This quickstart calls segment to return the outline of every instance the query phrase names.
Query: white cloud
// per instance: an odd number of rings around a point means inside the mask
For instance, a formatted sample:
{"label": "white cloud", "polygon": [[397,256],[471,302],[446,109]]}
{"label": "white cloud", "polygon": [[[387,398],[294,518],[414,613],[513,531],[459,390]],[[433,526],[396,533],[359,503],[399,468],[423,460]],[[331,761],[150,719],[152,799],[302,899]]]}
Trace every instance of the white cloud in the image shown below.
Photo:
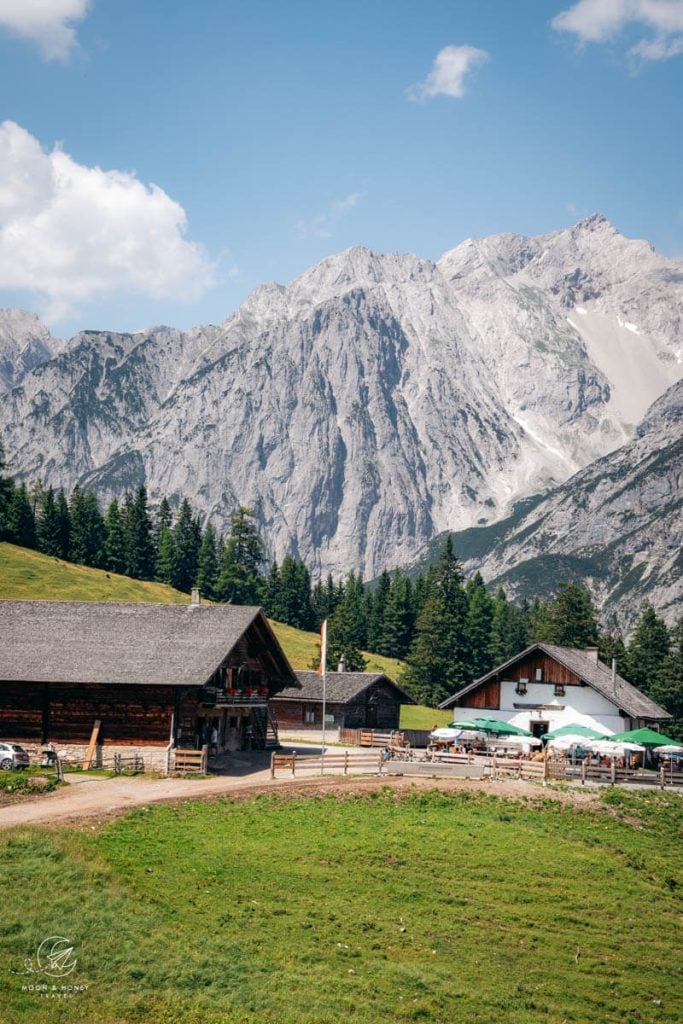
{"label": "white cloud", "polygon": [[310,237],[329,238],[333,236],[334,230],[345,215],[353,209],[366,194],[361,192],[351,194],[341,199],[334,200],[324,212],[318,215],[308,222],[301,220],[296,224],[297,236],[301,239]]}
{"label": "white cloud", "polygon": [[76,44],[76,33],[70,23],[84,19],[92,0],[0,0],[0,25],[38,45],[47,59],[67,60]]}
{"label": "white cloud", "polygon": [[411,86],[406,93],[411,100],[420,101],[440,95],[444,95],[453,98],[461,98],[465,93],[465,78],[471,70],[489,59],[489,55],[486,51],[467,45],[459,46],[451,45],[442,49],[437,55],[431,70],[425,81]]}
{"label": "white cloud", "polygon": [[185,239],[186,217],[184,209],[156,185],[146,186],[130,173],[80,165],[57,146],[48,154],[31,134],[13,121],[0,122],[0,288],[36,292],[47,304],[45,317],[54,320],[66,315],[91,298],[120,288],[154,298],[176,297],[193,300],[214,282],[214,269],[200,246]]}
{"label": "white cloud", "polygon": [[553,28],[574,34],[581,43],[610,41],[627,25],[637,25],[649,30],[654,34],[649,38],[643,38],[629,50],[629,55],[649,60],[664,60],[683,53],[683,0],[580,0],[575,5],[559,13],[551,22]]}

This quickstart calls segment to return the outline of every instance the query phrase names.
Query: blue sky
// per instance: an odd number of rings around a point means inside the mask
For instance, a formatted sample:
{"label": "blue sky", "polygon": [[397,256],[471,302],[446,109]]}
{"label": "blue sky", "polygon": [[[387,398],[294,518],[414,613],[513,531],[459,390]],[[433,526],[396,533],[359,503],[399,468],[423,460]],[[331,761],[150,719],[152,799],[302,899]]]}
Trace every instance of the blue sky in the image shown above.
{"label": "blue sky", "polygon": [[682,139],[683,3],[679,0],[382,0],[192,0],[0,0],[0,305],[34,309],[64,336],[86,327],[134,330],[159,322],[182,326],[223,320],[261,281],[288,280],[324,256],[355,244],[435,258],[467,237],[510,230],[534,235],[558,229],[599,210],[626,235],[647,238],[666,254],[683,257]]}

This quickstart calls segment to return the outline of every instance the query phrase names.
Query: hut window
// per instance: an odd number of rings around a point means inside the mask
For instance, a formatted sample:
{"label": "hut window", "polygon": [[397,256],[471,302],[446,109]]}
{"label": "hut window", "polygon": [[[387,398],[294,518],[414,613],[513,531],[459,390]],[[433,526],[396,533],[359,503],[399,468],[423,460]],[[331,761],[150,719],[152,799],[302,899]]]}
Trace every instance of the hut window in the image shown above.
{"label": "hut window", "polygon": [[523,695],[527,693],[527,687],[528,679],[524,678],[519,680],[516,686],[515,691],[518,695]]}
{"label": "hut window", "polygon": [[536,682],[542,682],[543,680],[543,669],[544,668],[540,667],[535,670],[535,676]]}
{"label": "hut window", "polygon": [[565,696],[565,688],[564,684],[557,683],[554,687],[554,696]]}
{"label": "hut window", "polygon": [[306,707],[303,710],[303,720],[305,724],[313,724],[315,721],[315,712],[314,708]]}

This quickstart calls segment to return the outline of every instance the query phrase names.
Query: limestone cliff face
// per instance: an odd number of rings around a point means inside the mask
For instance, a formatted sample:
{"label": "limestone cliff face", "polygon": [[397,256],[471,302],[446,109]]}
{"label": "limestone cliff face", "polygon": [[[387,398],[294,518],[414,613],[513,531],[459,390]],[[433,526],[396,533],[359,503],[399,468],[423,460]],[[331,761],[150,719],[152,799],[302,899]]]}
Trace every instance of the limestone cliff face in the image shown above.
{"label": "limestone cliff face", "polygon": [[39,320],[35,314],[15,309],[0,309],[0,394],[5,391],[19,384],[31,370],[48,360],[60,350],[64,343],[60,340],[53,337],[48,330]]}
{"label": "limestone cliff face", "polygon": [[355,248],[323,261],[285,287],[273,284],[258,288],[224,324],[183,332],[161,327],[135,336],[93,332],[78,335],[54,358],[34,368],[0,399],[0,429],[20,474],[71,487],[76,481],[95,487],[104,498],[145,480],[152,497],[186,495],[221,528],[237,501],[255,506],[274,557],[290,551],[307,561],[314,572],[360,570],[369,578],[385,567],[408,563],[435,534],[500,520],[517,499],[566,480],[578,470],[628,441],[647,406],[679,378],[683,267],[656,254],[646,243],[626,240],[602,218],[592,218],[567,231],[533,240],[511,235],[466,242],[437,262]]}
{"label": "limestone cliff face", "polygon": [[560,486],[534,499],[528,512],[519,511],[493,528],[469,531],[454,537],[455,546],[464,558],[466,572],[480,571],[492,586],[502,585],[510,595],[530,597],[552,593],[561,579],[571,579],[590,588],[606,622],[614,612],[625,628],[637,617],[642,600],[648,598],[672,625],[683,611],[683,576],[681,558],[683,535],[683,381],[673,386],[649,409],[630,443],[589,465]]}

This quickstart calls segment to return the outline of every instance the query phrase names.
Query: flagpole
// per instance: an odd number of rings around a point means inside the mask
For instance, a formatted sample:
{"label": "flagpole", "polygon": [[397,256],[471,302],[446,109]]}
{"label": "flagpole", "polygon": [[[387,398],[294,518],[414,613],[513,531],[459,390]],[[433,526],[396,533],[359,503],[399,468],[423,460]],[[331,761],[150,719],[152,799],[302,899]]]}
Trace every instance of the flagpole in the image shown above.
{"label": "flagpole", "polygon": [[326,739],[326,668],[327,646],[327,619],[322,623],[321,630],[321,662],[322,684],[322,729],[321,752],[321,776],[324,772],[325,741]]}

